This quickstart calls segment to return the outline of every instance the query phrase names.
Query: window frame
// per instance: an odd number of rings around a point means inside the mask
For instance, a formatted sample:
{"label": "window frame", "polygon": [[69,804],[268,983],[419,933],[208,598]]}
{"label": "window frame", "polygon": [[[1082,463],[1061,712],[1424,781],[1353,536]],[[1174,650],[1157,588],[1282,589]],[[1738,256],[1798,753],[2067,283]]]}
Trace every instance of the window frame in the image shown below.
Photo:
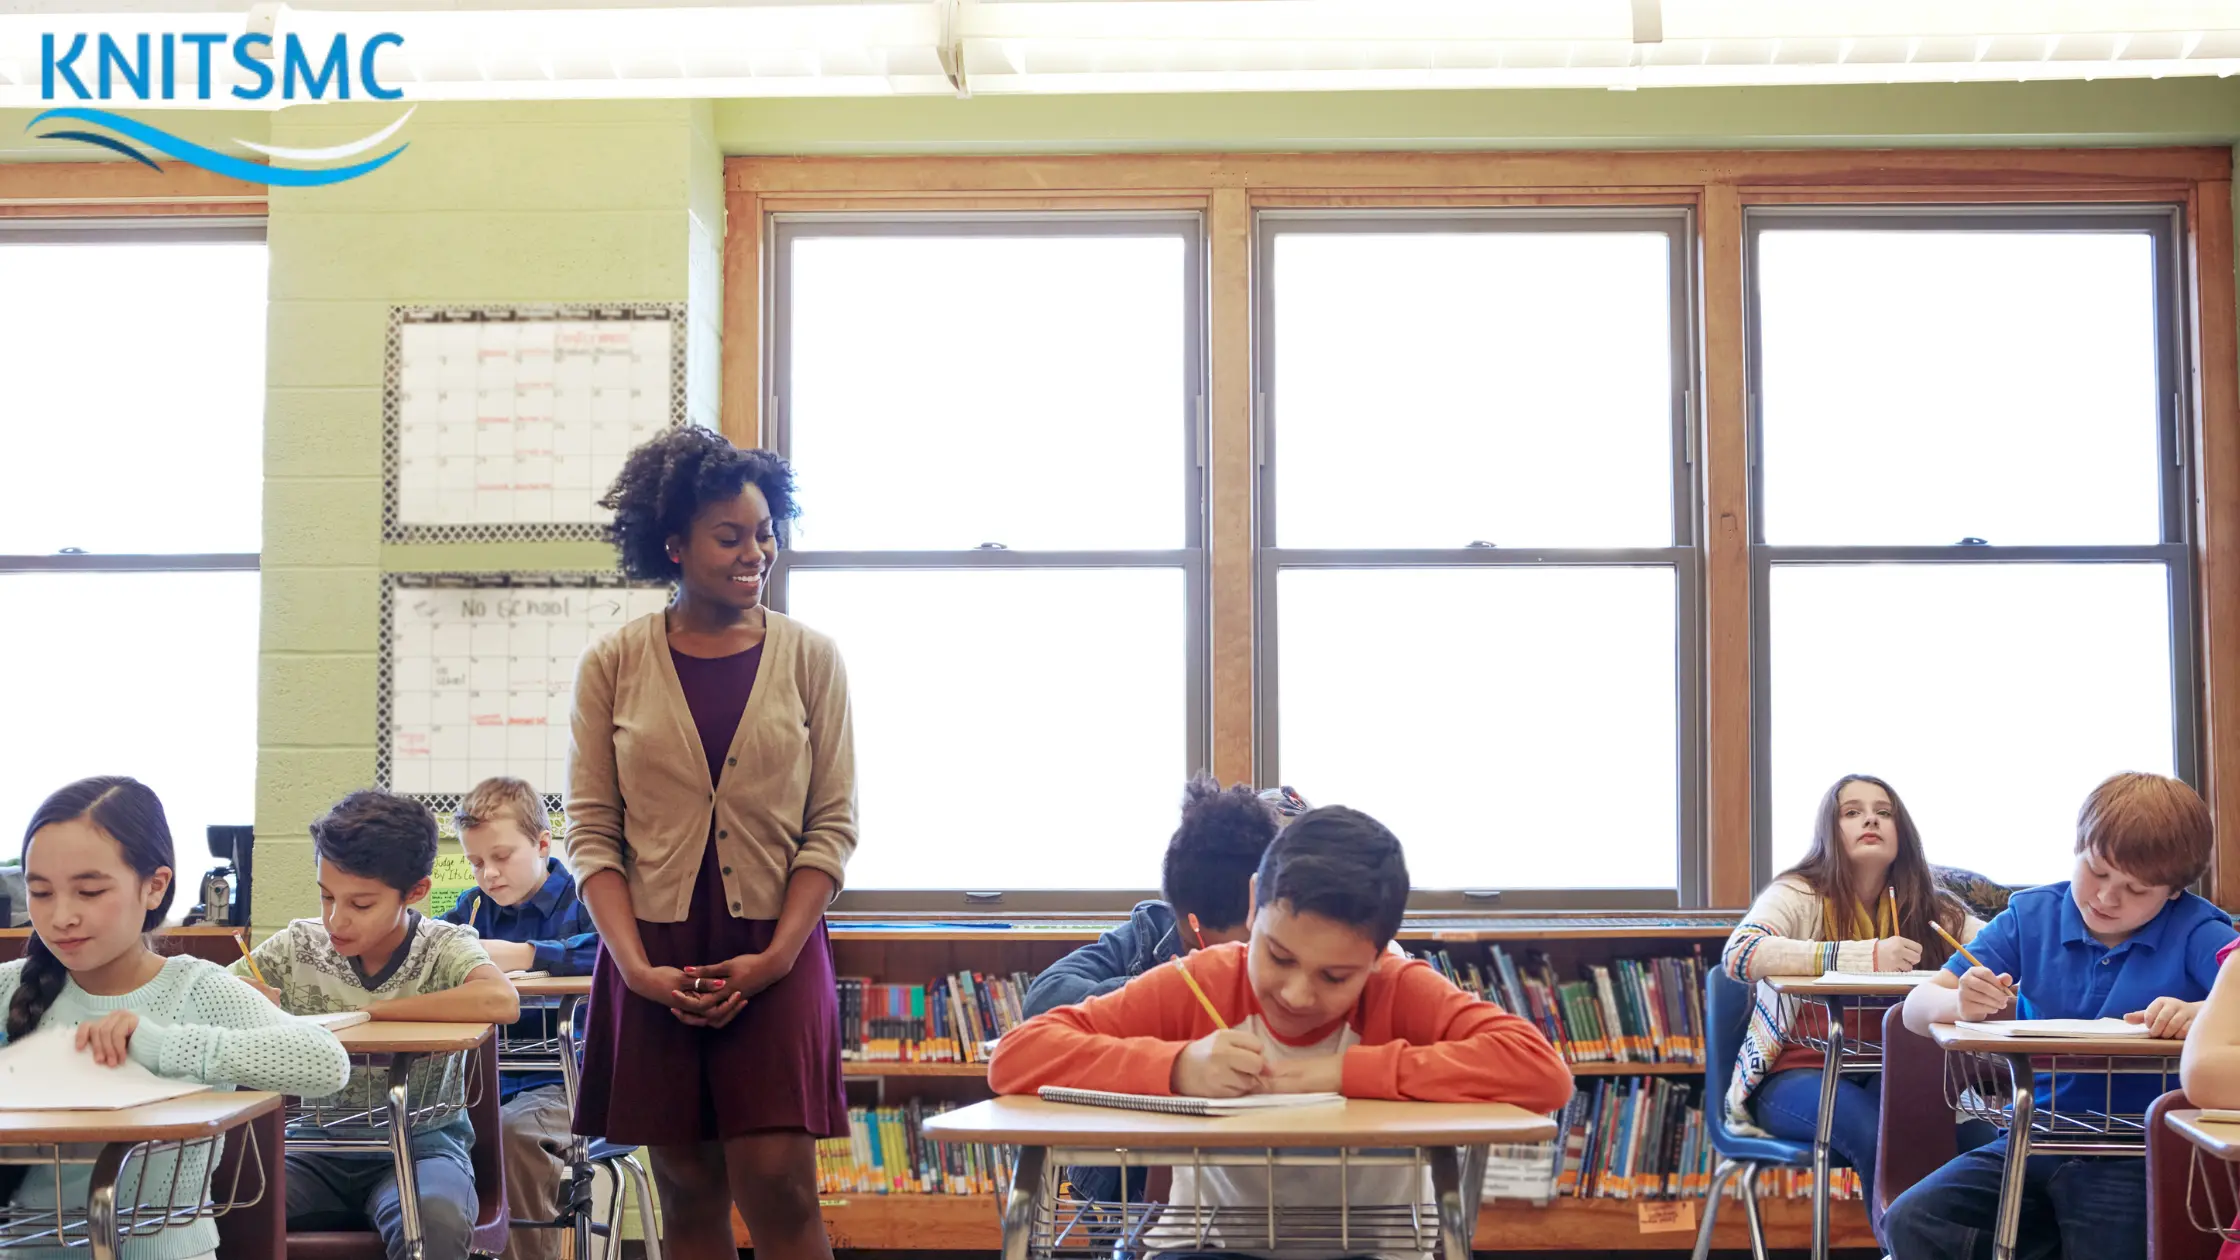
{"label": "window frame", "polygon": [[[1699,540],[1701,512],[1695,415],[1700,363],[1700,276],[1696,253],[1699,218],[1691,204],[1629,206],[1328,209],[1268,209],[1253,218],[1253,437],[1257,493],[1254,554],[1255,770],[1259,782],[1279,781],[1279,577],[1287,569],[1444,569],[1490,567],[1669,567],[1675,572],[1675,880],[1671,889],[1413,889],[1410,910],[1672,909],[1705,904],[1707,879],[1704,784],[1703,556]],[[1671,545],[1658,548],[1285,548],[1277,532],[1276,459],[1281,445],[1275,393],[1275,245],[1286,233],[1657,232],[1668,238],[1671,390]]]}
{"label": "window frame", "polygon": [[[1753,887],[1762,888],[1773,876],[1770,583],[1773,567],[1879,564],[2162,564],[2169,596],[2173,761],[2177,777],[2202,787],[2202,697],[2196,656],[2198,545],[2192,502],[2196,458],[2191,425],[2195,402],[2188,315],[2196,299],[2188,285],[2188,228],[2182,201],[2064,204],[1781,205],[1745,208],[1742,219],[1742,279],[1750,536],[1750,695],[1752,792],[1750,862]],[[2017,231],[2092,234],[2142,230],[2153,240],[2161,541],[2147,544],[2035,545],[1781,545],[1765,540],[1762,384],[1762,308],[1758,285],[1762,237],[1768,231]]]}
{"label": "window frame", "polygon": [[[1203,213],[1191,210],[977,210],[907,212],[821,211],[772,214],[766,227],[763,375],[767,419],[763,438],[774,451],[791,458],[792,414],[791,244],[804,238],[896,236],[1067,237],[1174,235],[1184,244],[1184,362],[1179,457],[1183,459],[1183,546],[1171,549],[1019,550],[1000,549],[818,550],[781,549],[771,577],[768,606],[784,612],[794,570],[905,571],[976,569],[1081,570],[1133,568],[1182,571],[1184,579],[1186,765],[1177,767],[1177,787],[1211,756],[1208,500],[1209,313],[1207,232]],[[962,888],[846,890],[835,908],[853,911],[934,912],[996,908],[1056,913],[1125,911],[1139,901],[1160,896],[1155,888],[1027,890]]]}

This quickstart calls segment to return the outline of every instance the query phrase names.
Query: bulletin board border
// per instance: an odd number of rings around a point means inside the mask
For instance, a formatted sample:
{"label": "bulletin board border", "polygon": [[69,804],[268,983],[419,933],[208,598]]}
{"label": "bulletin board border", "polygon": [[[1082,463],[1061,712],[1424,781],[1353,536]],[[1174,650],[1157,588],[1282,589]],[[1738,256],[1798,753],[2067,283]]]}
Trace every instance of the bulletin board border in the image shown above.
{"label": "bulletin board border", "polygon": [[383,540],[392,543],[430,543],[607,541],[606,525],[591,521],[566,521],[469,524],[410,524],[401,520],[401,355],[403,330],[407,324],[432,323],[532,322],[566,320],[665,320],[671,324],[668,421],[672,429],[686,424],[686,344],[689,331],[685,303],[595,303],[587,304],[449,305],[397,305],[390,308],[385,341],[383,399]]}
{"label": "bulletin board border", "polygon": [[[665,584],[633,581],[614,571],[588,570],[555,570],[536,572],[396,572],[384,574],[379,596],[375,754],[375,784],[385,789],[392,785],[396,652],[394,614],[398,592],[415,590],[488,590],[562,588],[574,590],[603,590],[663,589]],[[404,793],[440,815],[454,813],[463,794],[455,793]],[[555,813],[561,809],[560,795],[546,793],[548,808]]]}

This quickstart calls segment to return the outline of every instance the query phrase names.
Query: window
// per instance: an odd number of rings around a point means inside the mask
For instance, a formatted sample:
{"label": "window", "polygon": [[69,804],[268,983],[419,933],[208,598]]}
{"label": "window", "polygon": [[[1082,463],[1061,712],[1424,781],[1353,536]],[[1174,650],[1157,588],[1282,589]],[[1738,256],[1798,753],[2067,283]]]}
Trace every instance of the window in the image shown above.
{"label": "window", "polygon": [[774,441],[796,466],[804,511],[773,588],[780,607],[839,641],[851,674],[864,846],[850,868],[850,889],[871,895],[931,892],[930,904],[956,904],[959,892],[991,890],[1142,890],[1173,828],[1183,779],[1205,760],[1202,584],[1203,262],[1197,217],[980,216],[976,217],[779,217],[774,236]]}
{"label": "window", "polygon": [[1809,845],[1819,796],[1842,774],[1876,773],[1899,789],[1934,860],[2018,884],[2066,878],[2077,809],[2094,783],[2121,769],[2195,777],[2189,556],[2174,211],[2116,211],[1752,212],[1747,233],[1758,507],[1756,559],[1758,871],[1761,880],[1793,864]]}
{"label": "window", "polygon": [[1385,214],[1268,211],[1260,216],[1259,378],[1264,427],[1259,614],[1262,773],[1316,802],[1355,805],[1389,824],[1407,845],[1419,903],[1671,905],[1698,879],[1695,748],[1681,737],[1698,712],[1692,631],[1697,584],[1687,430],[1691,345],[1688,216],[1679,210]]}
{"label": "window", "polygon": [[[195,860],[207,825],[251,823],[254,805],[267,257],[262,223],[206,220],[176,227],[131,222],[0,220],[0,445],[0,659],[0,693],[10,698],[0,795],[0,828],[13,837],[46,793],[90,774],[130,774],[162,797],[183,864]],[[175,913],[194,903],[191,890],[182,890]]]}

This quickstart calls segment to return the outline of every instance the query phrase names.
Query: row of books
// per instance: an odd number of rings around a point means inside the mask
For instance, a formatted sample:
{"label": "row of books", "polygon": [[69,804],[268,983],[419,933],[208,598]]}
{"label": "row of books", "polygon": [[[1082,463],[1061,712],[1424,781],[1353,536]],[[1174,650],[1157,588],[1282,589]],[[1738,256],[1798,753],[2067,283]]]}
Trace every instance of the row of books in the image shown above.
{"label": "row of books", "polygon": [[935,1143],[923,1140],[922,1127],[925,1117],[940,1114],[962,1104],[911,1102],[897,1106],[849,1109],[849,1136],[818,1141],[819,1193],[989,1195],[1008,1192],[1010,1151],[985,1146]]}
{"label": "row of books", "polygon": [[986,1061],[990,1044],[1024,1019],[1022,1002],[1033,977],[1024,971],[998,977],[975,972],[958,972],[928,985],[883,983],[843,976],[838,981],[844,1060],[880,1063],[974,1063]]}
{"label": "row of books", "polygon": [[[1702,1197],[1708,1194],[1715,1162],[1705,1118],[1702,1081],[1671,1077],[1605,1078],[1578,1090],[1559,1118],[1559,1138],[1540,1149],[1550,1197],[1637,1199]],[[1812,1178],[1809,1169],[1780,1169],[1760,1174],[1760,1196],[1803,1197],[1810,1193]],[[1831,1196],[1857,1199],[1861,1188],[1856,1172],[1843,1168],[1831,1170]],[[1499,1184],[1515,1185],[1514,1175]]]}
{"label": "row of books", "polygon": [[1521,964],[1499,945],[1490,945],[1485,967],[1472,960],[1458,963],[1447,949],[1431,950],[1422,956],[1463,989],[1534,1021],[1569,1062],[1667,1063],[1700,1064],[1704,1061],[1703,989],[1706,963],[1701,954],[1582,964],[1579,980],[1561,981],[1545,953],[1529,953]]}

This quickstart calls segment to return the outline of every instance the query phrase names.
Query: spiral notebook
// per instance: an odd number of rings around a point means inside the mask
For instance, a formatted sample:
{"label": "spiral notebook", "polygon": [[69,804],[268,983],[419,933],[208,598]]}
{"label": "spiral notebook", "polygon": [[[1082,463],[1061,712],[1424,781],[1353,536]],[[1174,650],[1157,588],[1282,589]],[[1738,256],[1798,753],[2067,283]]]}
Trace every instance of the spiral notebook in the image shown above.
{"label": "spiral notebook", "polygon": [[1046,1086],[1038,1091],[1039,1098],[1050,1102],[1207,1117],[1218,1117],[1259,1111],[1343,1105],[1345,1096],[1334,1093],[1264,1094],[1222,1099],[1146,1095]]}

